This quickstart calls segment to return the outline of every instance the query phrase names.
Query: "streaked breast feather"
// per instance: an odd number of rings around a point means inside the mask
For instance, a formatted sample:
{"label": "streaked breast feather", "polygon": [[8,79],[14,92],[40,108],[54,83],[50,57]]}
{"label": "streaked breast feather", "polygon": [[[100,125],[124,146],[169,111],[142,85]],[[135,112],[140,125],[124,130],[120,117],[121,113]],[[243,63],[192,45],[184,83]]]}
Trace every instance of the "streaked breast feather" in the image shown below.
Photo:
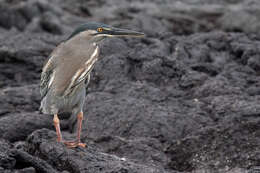
{"label": "streaked breast feather", "polygon": [[93,66],[97,60],[97,58],[99,50],[98,46],[97,46],[94,51],[90,58],[86,61],[83,67],[78,70],[77,71],[73,76],[70,83],[65,92],[66,93],[68,93],[71,87],[73,87],[79,82],[83,81],[87,76],[92,69]]}
{"label": "streaked breast feather", "polygon": [[87,65],[92,61],[94,61],[92,60],[97,58],[98,50],[99,50],[98,46],[97,46],[94,51],[90,58],[91,59],[88,59],[85,63],[85,65]]}

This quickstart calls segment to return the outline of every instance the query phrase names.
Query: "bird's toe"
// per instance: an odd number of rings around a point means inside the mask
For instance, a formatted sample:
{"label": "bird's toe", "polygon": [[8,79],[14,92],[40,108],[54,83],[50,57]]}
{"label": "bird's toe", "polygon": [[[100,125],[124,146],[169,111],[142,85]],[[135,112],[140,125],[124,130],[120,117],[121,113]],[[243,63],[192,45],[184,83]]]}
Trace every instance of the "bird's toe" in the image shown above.
{"label": "bird's toe", "polygon": [[80,147],[86,148],[86,144],[85,143],[77,142],[73,141],[73,142],[66,141],[62,142],[69,148],[74,148],[79,146]]}

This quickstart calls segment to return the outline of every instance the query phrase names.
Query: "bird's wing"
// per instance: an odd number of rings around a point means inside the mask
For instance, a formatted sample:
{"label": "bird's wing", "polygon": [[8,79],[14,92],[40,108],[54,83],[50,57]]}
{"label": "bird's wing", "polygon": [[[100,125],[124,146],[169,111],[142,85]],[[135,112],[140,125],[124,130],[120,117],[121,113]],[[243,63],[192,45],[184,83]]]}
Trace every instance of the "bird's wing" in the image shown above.
{"label": "bird's wing", "polygon": [[55,65],[53,61],[53,57],[50,57],[47,61],[42,70],[41,77],[40,86],[40,90],[41,98],[45,97],[52,83],[54,78],[53,79],[54,75],[53,76]]}
{"label": "bird's wing", "polygon": [[[52,52],[44,65],[42,69],[40,85],[40,89],[41,99],[46,96],[47,92],[48,92],[53,82],[54,76],[54,70],[56,66],[56,64],[54,60],[56,56],[56,53],[58,49],[60,46],[57,46]],[[64,43],[59,44],[61,45]]]}

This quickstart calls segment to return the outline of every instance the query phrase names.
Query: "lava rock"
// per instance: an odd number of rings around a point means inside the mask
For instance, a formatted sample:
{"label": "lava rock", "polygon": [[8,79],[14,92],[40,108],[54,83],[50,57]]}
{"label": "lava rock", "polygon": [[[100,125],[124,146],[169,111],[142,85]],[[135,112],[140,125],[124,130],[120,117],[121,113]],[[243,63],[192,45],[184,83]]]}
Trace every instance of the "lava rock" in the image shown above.
{"label": "lava rock", "polygon": [[1,139],[0,142],[0,147],[1,145],[0,152],[0,167],[4,168],[5,169],[11,169],[15,167],[16,161],[14,157],[12,156],[11,151],[11,147],[10,143],[9,143],[6,141]]}
{"label": "lava rock", "polygon": [[28,151],[32,154],[38,157],[43,158],[49,163],[54,166],[60,171],[77,172],[75,173],[82,172],[128,172],[152,172],[156,173],[163,172],[167,171],[156,169],[158,168],[148,167],[143,165],[137,164],[127,160],[117,157],[117,156],[99,152],[94,149],[90,147],[85,148],[67,149],[66,146],[60,143],[59,144],[55,141],[55,137],[56,137],[55,133],[50,131],[46,129],[36,131],[29,136],[27,140],[28,144]]}
{"label": "lava rock", "polygon": [[[259,2],[255,0],[244,0],[234,1],[214,0],[210,1],[200,0],[192,2],[186,0],[180,1],[165,0],[163,4],[160,0],[133,0],[130,4],[128,0],[85,1],[55,0],[3,0],[0,4],[0,143],[0,172],[135,172],[237,172],[256,171],[259,161],[259,121],[260,109],[259,104],[260,82],[259,73],[260,65],[259,56],[260,52],[259,33]],[[100,59],[93,69],[85,103],[82,142],[88,143],[88,148],[67,149],[64,145],[55,141],[55,134],[52,125],[52,115],[43,115],[38,112],[40,103],[39,84],[41,69],[48,56],[56,45],[65,40],[76,26],[87,21],[97,21],[107,23],[111,25],[145,32],[146,38],[115,38],[102,42]],[[60,115],[62,133],[65,139],[75,139],[77,115]]]}

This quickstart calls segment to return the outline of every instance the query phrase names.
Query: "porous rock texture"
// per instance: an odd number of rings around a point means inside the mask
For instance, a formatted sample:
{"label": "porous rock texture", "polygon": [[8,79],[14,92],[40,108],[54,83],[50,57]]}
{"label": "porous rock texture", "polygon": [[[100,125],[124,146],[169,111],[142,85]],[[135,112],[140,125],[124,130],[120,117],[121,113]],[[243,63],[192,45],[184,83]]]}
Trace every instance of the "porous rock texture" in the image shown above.
{"label": "porous rock texture", "polygon": [[[209,173],[213,172],[242,173],[259,171],[260,155],[260,17],[260,3],[256,0],[197,0],[193,1],[157,0],[74,0],[0,0],[0,172],[9,173],[59,173],[85,173],[178,173],[182,172]],[[77,25],[89,21],[97,21],[120,27],[145,32],[146,38],[116,38],[108,39],[102,43],[100,59],[93,70],[84,108],[85,119],[83,125],[82,141],[87,143],[87,148],[68,149],[62,144],[56,142],[54,129],[52,123],[52,115],[41,115],[38,110],[40,102],[39,83],[42,65],[54,47],[67,37]],[[63,114],[61,122],[61,126],[64,138],[69,139],[75,138],[76,124],[76,115]]]}

